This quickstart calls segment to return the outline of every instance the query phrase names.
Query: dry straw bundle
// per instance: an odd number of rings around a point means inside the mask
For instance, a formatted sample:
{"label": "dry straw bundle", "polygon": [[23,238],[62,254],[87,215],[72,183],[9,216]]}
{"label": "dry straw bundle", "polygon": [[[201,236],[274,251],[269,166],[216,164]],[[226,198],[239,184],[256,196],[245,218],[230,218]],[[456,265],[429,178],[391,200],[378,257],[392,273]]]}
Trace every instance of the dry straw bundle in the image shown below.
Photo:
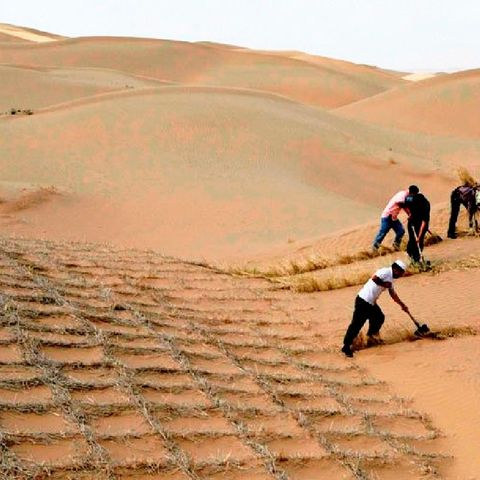
{"label": "dry straw bundle", "polygon": [[459,167],[457,170],[457,174],[462,185],[473,187],[477,185],[478,185],[478,183],[468,170],[464,167]]}

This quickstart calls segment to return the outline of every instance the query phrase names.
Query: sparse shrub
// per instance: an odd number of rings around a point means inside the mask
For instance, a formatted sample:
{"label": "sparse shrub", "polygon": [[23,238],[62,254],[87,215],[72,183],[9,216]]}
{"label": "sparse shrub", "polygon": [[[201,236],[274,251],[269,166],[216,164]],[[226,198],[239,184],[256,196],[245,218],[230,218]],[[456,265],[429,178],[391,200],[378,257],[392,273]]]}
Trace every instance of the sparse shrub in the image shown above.
{"label": "sparse shrub", "polygon": [[9,112],[11,116],[12,115],[33,115],[33,113],[34,113],[32,109],[20,109],[14,108],[12,107]]}

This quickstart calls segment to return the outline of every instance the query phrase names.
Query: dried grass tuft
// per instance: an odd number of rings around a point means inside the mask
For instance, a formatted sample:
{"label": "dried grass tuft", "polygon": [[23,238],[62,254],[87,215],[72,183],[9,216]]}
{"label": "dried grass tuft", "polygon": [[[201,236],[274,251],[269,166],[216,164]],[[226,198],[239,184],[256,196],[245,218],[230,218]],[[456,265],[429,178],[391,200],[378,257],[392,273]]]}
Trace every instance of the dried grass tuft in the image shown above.
{"label": "dried grass tuft", "polygon": [[458,167],[457,170],[457,174],[462,185],[470,186],[471,187],[478,185],[478,183],[468,170],[464,167]]}
{"label": "dried grass tuft", "polygon": [[437,244],[444,240],[442,238],[439,234],[438,234],[434,232],[430,232],[428,236],[425,237],[424,244],[425,247]]}
{"label": "dried grass tuft", "polygon": [[356,272],[352,272],[347,275],[340,276],[334,275],[324,278],[316,278],[312,276],[305,276],[298,279],[296,281],[293,285],[293,289],[297,292],[302,293],[309,293],[333,290],[344,288],[351,286],[360,285],[368,280],[371,276],[371,272],[363,271]]}
{"label": "dried grass tuft", "polygon": [[[396,251],[392,248],[382,246],[378,251],[368,250],[363,250],[350,254],[345,254],[330,258],[319,255],[314,255],[302,260],[290,260],[287,264],[271,266],[264,269],[254,266],[236,266],[228,268],[222,272],[242,276],[249,276],[268,279],[274,279],[282,277],[296,276],[302,274],[326,269],[342,265],[347,265],[362,261],[369,260],[374,258],[388,255]],[[343,287],[334,287],[332,288],[322,288],[323,290]],[[319,291],[316,288],[312,291]]]}

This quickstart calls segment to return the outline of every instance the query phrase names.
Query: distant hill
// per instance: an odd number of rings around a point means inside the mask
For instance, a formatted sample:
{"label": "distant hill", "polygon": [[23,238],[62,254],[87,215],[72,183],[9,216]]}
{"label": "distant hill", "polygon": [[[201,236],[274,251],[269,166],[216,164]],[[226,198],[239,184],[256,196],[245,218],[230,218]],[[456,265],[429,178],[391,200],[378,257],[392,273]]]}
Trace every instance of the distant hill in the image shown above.
{"label": "distant hill", "polygon": [[265,91],[279,94],[300,102],[324,108],[335,108],[387,90],[404,82],[401,78],[370,67],[362,67],[344,62],[312,60],[313,57],[291,58],[285,56],[202,44],[162,40],[94,37],[65,40],[46,44],[4,45],[0,52],[0,63],[41,67],[82,67],[105,68],[177,83],[214,86],[224,86]]}
{"label": "distant hill", "polygon": [[338,109],[336,113],[349,117],[390,127],[436,135],[455,136],[466,138],[480,138],[480,80],[480,70],[471,70],[452,74],[446,74],[419,82],[409,84],[357,102]]}

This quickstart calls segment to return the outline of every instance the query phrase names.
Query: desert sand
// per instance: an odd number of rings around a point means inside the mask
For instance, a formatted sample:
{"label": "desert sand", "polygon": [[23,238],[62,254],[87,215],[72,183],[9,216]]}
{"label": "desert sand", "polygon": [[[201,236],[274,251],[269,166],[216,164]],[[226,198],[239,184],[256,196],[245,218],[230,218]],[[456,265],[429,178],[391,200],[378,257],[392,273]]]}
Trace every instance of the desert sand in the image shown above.
{"label": "desert sand", "polygon": [[61,36],[39,31],[34,29],[24,27],[20,27],[8,24],[0,23],[0,38],[4,41],[14,41],[18,39],[23,40],[30,42],[37,43],[41,43],[50,42],[62,38]]}
{"label": "desert sand", "polygon": [[398,281],[397,291],[416,317],[436,332],[436,338],[417,339],[410,319],[385,295],[380,302],[388,318],[382,331],[385,345],[365,349],[360,339],[353,360],[338,352],[360,284],[378,268],[407,255],[385,249],[375,256],[369,250],[385,201],[398,190],[416,182],[432,202],[432,230],[444,236],[448,220],[450,190],[459,183],[454,170],[461,165],[480,178],[479,70],[426,77],[292,51],[258,51],[218,43],[106,37],[66,38],[32,29],[0,24],[0,369],[0,473],[2,478],[307,480],[318,479],[428,479],[469,480],[480,479],[480,374],[478,363],[480,316],[478,237],[467,234],[464,211],[458,222],[459,238],[429,245],[424,252],[434,267],[429,273],[413,271]]}
{"label": "desert sand", "polygon": [[402,78],[409,81],[416,82],[435,77],[437,75],[434,73],[426,73],[417,72],[409,74],[403,76]]}

